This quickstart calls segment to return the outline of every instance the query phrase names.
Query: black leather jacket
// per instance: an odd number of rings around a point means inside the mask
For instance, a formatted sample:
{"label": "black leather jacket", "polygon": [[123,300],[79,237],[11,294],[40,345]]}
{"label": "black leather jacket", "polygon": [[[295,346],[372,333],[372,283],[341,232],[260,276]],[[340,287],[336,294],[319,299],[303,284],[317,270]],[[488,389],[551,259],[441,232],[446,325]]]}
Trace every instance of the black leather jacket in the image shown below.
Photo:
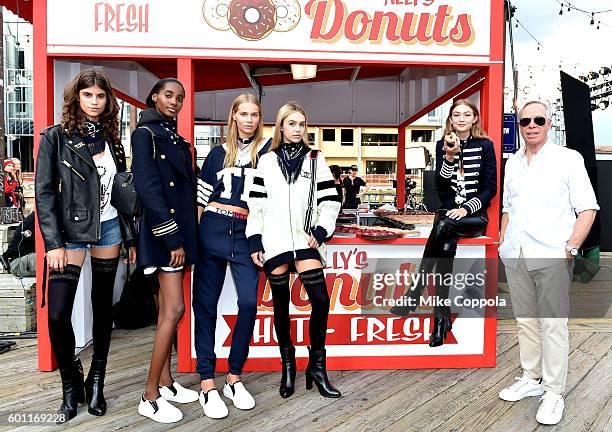
{"label": "black leather jacket", "polygon": [[[66,246],[67,242],[85,242],[94,243],[99,241],[101,233],[100,212],[100,182],[96,167],[87,147],[78,133],[68,134],[62,130],[59,124],[43,130],[37,157],[35,187],[35,198],[38,221],[47,251]],[[125,154],[121,144],[108,144],[117,168],[118,173],[126,170]],[[133,238],[133,225],[123,216],[119,215],[123,240],[129,245]]]}

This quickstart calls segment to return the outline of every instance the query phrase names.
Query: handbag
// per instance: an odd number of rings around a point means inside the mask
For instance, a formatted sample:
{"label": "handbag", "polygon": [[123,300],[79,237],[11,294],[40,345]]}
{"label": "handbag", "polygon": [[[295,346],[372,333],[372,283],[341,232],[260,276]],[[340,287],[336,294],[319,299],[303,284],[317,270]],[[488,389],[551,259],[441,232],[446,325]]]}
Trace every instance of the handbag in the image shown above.
{"label": "handbag", "polygon": [[[306,233],[310,233],[315,226],[313,222],[313,216],[315,209],[315,196],[317,191],[316,186],[317,159],[318,155],[318,150],[311,150],[310,155],[311,174],[310,178],[311,182],[310,187],[308,201],[308,205],[307,209],[303,228]],[[324,242],[327,242],[333,238],[333,231],[325,240]]]}
{"label": "handbag", "polygon": [[[131,218],[138,217],[141,215],[142,209],[142,205],[138,197],[134,183],[133,174],[129,169],[124,172],[116,173],[113,180],[111,196],[111,204],[120,213]],[[153,134],[151,130],[147,128],[151,134],[153,139]],[[153,140],[153,147],[155,148],[155,144]]]}
{"label": "handbag", "polygon": [[111,199],[111,204],[117,211],[126,216],[132,217],[136,217],[140,215],[142,208],[142,206],[135,189],[133,174],[129,169],[128,171],[116,173],[113,180]]}

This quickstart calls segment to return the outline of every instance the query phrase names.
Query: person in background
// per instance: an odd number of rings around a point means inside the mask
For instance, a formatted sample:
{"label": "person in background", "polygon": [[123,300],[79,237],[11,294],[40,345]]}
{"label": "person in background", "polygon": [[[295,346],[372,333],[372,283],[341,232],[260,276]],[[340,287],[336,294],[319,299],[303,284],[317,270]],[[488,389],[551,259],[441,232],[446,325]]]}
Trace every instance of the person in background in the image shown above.
{"label": "person in background", "polygon": [[335,187],[340,198],[340,202],[343,203],[344,201],[344,196],[343,183],[341,178],[342,172],[341,168],[337,165],[330,165],[329,167],[333,177]]}
{"label": "person in background", "polygon": [[5,171],[4,181],[5,207],[12,207],[16,208],[20,207],[22,194],[21,191],[22,189],[19,181],[16,175],[15,164],[13,159],[5,159],[3,163],[4,173]]}
{"label": "person in background", "polygon": [[36,267],[35,256],[35,238],[34,234],[35,228],[35,213],[33,212],[25,218],[14,233],[9,246],[0,258],[1,263],[6,271],[10,271],[14,275],[18,277],[28,277],[35,276]]}
{"label": "person in background", "polygon": [[352,165],[349,170],[349,176],[346,177],[343,182],[343,186],[345,193],[344,202],[342,207],[346,209],[356,209],[361,203],[361,197],[370,189],[362,178],[357,176],[358,170],[357,165]]}

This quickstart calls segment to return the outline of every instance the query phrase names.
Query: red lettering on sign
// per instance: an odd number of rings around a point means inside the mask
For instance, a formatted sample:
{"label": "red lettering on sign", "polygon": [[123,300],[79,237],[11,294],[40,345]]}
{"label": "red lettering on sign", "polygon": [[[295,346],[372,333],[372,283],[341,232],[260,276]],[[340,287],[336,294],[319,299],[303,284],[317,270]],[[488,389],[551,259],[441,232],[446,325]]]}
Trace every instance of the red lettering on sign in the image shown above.
{"label": "red lettering on sign", "polygon": [[148,33],[149,29],[149,4],[124,3],[96,2],[94,5],[94,31],[113,32],[133,32]]}
{"label": "red lettering on sign", "polygon": [[[398,13],[394,11],[376,11],[372,13],[362,10],[350,10],[343,0],[309,0],[305,7],[305,13],[313,22],[310,36],[313,41],[335,43],[342,37],[354,43],[360,43],[368,39],[371,43],[380,43],[384,38],[393,43],[398,43],[430,45],[434,43],[442,46],[450,44],[458,46],[467,46],[473,43],[475,36],[475,32],[471,19],[471,15],[465,13],[455,15],[451,6],[447,4],[439,4],[436,13],[422,12],[410,12]],[[400,2],[395,2],[391,5],[405,4]],[[423,5],[429,6],[432,2]]]}

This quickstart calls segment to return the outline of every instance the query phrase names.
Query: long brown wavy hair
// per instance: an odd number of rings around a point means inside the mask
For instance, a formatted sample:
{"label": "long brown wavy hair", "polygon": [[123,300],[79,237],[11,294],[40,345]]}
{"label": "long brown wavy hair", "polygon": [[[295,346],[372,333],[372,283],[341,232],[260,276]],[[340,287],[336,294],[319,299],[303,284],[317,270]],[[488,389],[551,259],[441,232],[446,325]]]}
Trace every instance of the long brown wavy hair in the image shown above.
{"label": "long brown wavy hair", "polygon": [[278,112],[275,124],[275,129],[272,143],[269,151],[277,150],[283,143],[282,125],[287,117],[295,113],[300,113],[305,117],[306,121],[305,131],[303,139],[304,143],[308,146],[310,145],[308,134],[308,129],[307,116],[305,111],[297,102],[291,101],[281,107]]}
{"label": "long brown wavy hair", "polygon": [[227,127],[227,136],[226,141],[227,151],[223,166],[226,168],[235,166],[239,146],[237,141],[239,135],[237,123],[233,118],[233,115],[238,112],[239,106],[244,103],[253,103],[259,108],[259,123],[256,129],[253,139],[253,145],[251,151],[251,167],[256,168],[258,160],[258,147],[263,137],[263,127],[262,108],[259,100],[253,93],[245,93],[238,96],[233,102],[229,112]]}
{"label": "long brown wavy hair", "polygon": [[96,69],[85,69],[77,74],[64,89],[61,126],[62,130],[68,134],[73,134],[76,130],[82,136],[86,135],[85,123],[86,117],[80,108],[79,97],[79,92],[83,89],[98,85],[106,94],[107,98],[105,109],[100,116],[99,120],[102,127],[104,137],[111,145],[120,142],[119,131],[119,106],[108,77],[104,72]]}
{"label": "long brown wavy hair", "polygon": [[471,129],[471,134],[473,138],[478,139],[490,139],[486,133],[482,128],[481,123],[481,119],[480,114],[478,108],[474,102],[469,99],[457,99],[452,105],[445,123],[444,134],[445,136],[455,131],[452,126],[451,119],[453,112],[455,108],[461,105],[465,105],[471,109],[474,116],[477,117],[477,121],[474,124]]}

